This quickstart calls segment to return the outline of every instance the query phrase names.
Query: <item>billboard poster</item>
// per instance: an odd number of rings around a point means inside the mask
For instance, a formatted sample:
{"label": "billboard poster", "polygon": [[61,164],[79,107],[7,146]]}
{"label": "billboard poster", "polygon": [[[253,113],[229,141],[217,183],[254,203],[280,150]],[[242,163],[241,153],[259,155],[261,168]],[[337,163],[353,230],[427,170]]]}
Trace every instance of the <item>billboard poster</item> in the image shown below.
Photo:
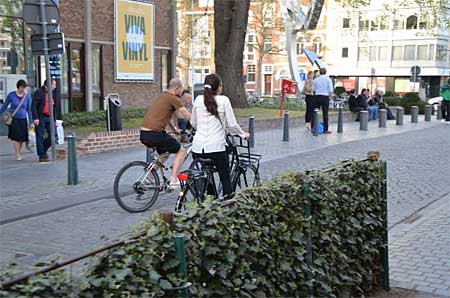
{"label": "billboard poster", "polygon": [[115,76],[116,80],[154,80],[154,4],[128,0],[115,0]]}

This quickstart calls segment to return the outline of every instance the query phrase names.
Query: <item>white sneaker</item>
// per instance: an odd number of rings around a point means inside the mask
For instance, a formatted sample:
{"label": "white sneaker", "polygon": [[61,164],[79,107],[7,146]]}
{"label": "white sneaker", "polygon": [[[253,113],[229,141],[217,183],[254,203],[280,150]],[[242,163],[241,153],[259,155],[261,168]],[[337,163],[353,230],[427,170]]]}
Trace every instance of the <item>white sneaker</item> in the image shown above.
{"label": "white sneaker", "polygon": [[449,125],[450,125],[450,121],[446,121],[445,123]]}
{"label": "white sneaker", "polygon": [[172,181],[172,179],[169,185],[169,188],[173,190],[176,189],[180,188],[180,181],[177,179],[176,181]]}
{"label": "white sneaker", "polygon": [[442,119],[441,122],[446,122],[445,119]]}

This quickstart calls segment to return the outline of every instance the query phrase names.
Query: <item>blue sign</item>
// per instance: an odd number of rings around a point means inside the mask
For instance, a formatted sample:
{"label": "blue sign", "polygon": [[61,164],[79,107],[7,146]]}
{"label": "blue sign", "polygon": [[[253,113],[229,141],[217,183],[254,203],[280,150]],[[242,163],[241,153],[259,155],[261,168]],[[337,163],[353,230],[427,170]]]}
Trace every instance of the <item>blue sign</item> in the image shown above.
{"label": "blue sign", "polygon": [[306,79],[306,73],[302,72],[299,73],[299,74],[301,81],[305,81]]}

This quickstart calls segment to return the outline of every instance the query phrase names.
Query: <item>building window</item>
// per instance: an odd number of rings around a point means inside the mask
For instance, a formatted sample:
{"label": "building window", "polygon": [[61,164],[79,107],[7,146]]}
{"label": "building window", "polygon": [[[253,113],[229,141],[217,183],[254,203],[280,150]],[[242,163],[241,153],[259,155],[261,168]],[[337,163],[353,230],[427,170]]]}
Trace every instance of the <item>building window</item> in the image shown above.
{"label": "building window", "polygon": [[386,16],[383,16],[379,17],[379,26],[380,30],[387,30],[389,29],[388,18]]}
{"label": "building window", "polygon": [[447,59],[447,46],[439,44],[438,43],[436,50],[437,48],[436,55],[436,60],[439,61],[446,61]]}
{"label": "building window", "polygon": [[347,48],[342,48],[342,58],[348,58],[348,48],[346,47]]}
{"label": "building window", "polygon": [[273,69],[272,65],[264,65],[263,69],[263,73],[266,74],[272,74],[273,70]]}
{"label": "building window", "polygon": [[420,14],[419,23],[419,29],[427,29],[428,25],[428,16],[423,14],[421,16]]}
{"label": "building window", "polygon": [[427,59],[432,60],[434,60],[435,55],[434,51],[435,53],[435,45],[433,44],[429,46],[429,58]]}
{"label": "building window", "polygon": [[296,49],[296,54],[299,55],[303,54],[304,46],[303,41],[302,43],[302,38],[297,38]]}
{"label": "building window", "polygon": [[255,81],[256,67],[255,65],[248,65],[247,68],[247,81],[252,82],[254,82]]}
{"label": "building window", "polygon": [[25,55],[24,38],[23,23],[22,19],[6,17],[1,16],[0,19],[0,25],[1,30],[0,35],[3,40],[2,45],[3,50],[6,51],[6,61],[4,61],[0,68],[0,74],[25,74]]}
{"label": "building window", "polygon": [[264,52],[266,52],[266,53],[271,51],[272,47],[272,39],[271,37],[267,37],[266,39],[265,37],[264,44]]}
{"label": "building window", "polygon": [[402,16],[394,16],[393,26],[393,30],[404,30],[404,17]]}
{"label": "building window", "polygon": [[376,58],[377,50],[376,46],[372,46],[370,47],[369,48],[369,61],[376,61]]}
{"label": "building window", "polygon": [[417,48],[417,60],[427,60],[428,52],[428,46],[426,45],[418,45]]}
{"label": "building window", "polygon": [[392,60],[395,61],[401,61],[403,58],[403,51],[402,46],[393,46],[392,49]]}
{"label": "building window", "polygon": [[409,30],[417,29],[418,21],[418,20],[417,16],[413,15],[412,15],[408,17],[406,21],[406,29]]}
{"label": "building window", "polygon": [[405,60],[415,60],[415,45],[407,45],[403,48],[405,48],[405,56],[404,54]]}
{"label": "building window", "polygon": [[255,36],[253,34],[249,34],[248,37],[248,43],[254,43]]}
{"label": "building window", "polygon": [[387,48],[386,46],[382,46],[378,48],[378,60],[381,61],[386,61],[387,59]]}
{"label": "building window", "polygon": [[313,51],[318,54],[320,54],[322,51],[322,43],[321,38],[317,37],[315,39],[314,37],[313,44]]}
{"label": "building window", "polygon": [[248,44],[247,47],[247,52],[249,53],[253,53],[254,46],[252,44]]}
{"label": "building window", "polygon": [[342,28],[346,29],[350,28],[350,18],[343,18]]}
{"label": "building window", "polygon": [[375,19],[370,21],[371,26],[370,29],[371,31],[375,31],[379,30],[379,28],[378,19]]}
{"label": "building window", "polygon": [[369,20],[367,19],[360,19],[359,23],[360,31],[368,31],[369,29]]}
{"label": "building window", "polygon": [[367,61],[368,59],[368,48],[366,47],[359,47],[358,50],[358,60],[361,61]]}

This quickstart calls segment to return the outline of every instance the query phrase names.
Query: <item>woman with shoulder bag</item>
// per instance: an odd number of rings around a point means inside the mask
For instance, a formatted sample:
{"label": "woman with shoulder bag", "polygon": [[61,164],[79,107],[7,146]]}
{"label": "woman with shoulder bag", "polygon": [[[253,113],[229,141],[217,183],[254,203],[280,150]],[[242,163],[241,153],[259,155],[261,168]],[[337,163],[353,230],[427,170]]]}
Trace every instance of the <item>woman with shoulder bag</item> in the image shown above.
{"label": "woman with shoulder bag", "polygon": [[26,82],[23,80],[19,80],[16,85],[17,90],[9,93],[7,97],[5,102],[0,109],[0,115],[10,106],[9,112],[11,113],[12,117],[12,121],[10,125],[8,125],[8,138],[12,140],[14,144],[14,148],[16,157],[16,160],[21,160],[21,150],[23,142],[28,142],[29,138],[28,133],[29,127],[28,123],[32,123],[31,108],[31,99],[29,95],[24,92],[27,86]]}
{"label": "woman with shoulder bag", "polygon": [[223,188],[223,194],[224,198],[229,198],[232,192],[232,188],[230,176],[229,157],[226,151],[226,127],[229,132],[239,135],[240,137],[248,139],[250,135],[242,130],[236,120],[229,98],[221,94],[222,90],[222,85],[220,77],[215,74],[211,74],[205,77],[204,93],[196,98],[192,112],[191,124],[196,131],[192,145],[192,151],[194,154],[194,158],[205,158],[212,159],[215,163]]}

